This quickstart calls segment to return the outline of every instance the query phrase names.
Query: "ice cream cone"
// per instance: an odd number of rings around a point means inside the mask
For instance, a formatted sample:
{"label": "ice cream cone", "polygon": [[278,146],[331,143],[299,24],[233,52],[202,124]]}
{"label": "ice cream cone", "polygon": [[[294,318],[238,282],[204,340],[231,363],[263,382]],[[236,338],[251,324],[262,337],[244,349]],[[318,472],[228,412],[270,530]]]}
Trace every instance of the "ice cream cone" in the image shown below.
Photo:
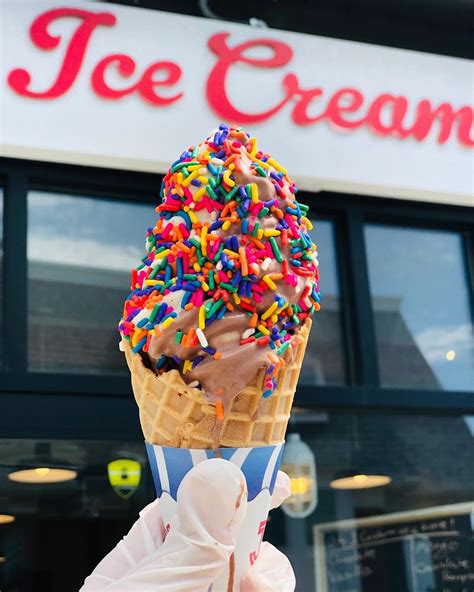
{"label": "ice cream cone", "polygon": [[210,449],[217,447],[252,448],[283,443],[311,326],[311,320],[307,319],[296,336],[296,344],[277,374],[277,388],[268,398],[263,399],[265,368],[261,369],[254,380],[233,399],[224,419],[220,431],[216,432],[216,406],[206,403],[202,390],[188,386],[176,369],[157,375],[144,365],[141,355],[133,353],[129,341],[122,340],[122,346],[130,371],[134,395],[139,408],[140,420],[145,440],[151,444],[175,448]]}
{"label": "ice cream cone", "polygon": [[258,556],[278,472],[287,426],[311,326],[310,316],[319,309],[318,249],[309,233],[312,227],[307,206],[296,198],[297,188],[282,165],[257,147],[256,140],[241,129],[223,124],[202,143],[188,148],[171,166],[163,181],[156,225],[147,228],[146,253],[132,273],[131,286],[118,328],[122,336],[121,346],[128,364],[157,495],[166,528],[172,530],[182,478],[198,464],[219,457],[240,467],[247,484],[247,512],[234,551],[234,561],[211,588],[216,591],[238,592],[243,577]]}

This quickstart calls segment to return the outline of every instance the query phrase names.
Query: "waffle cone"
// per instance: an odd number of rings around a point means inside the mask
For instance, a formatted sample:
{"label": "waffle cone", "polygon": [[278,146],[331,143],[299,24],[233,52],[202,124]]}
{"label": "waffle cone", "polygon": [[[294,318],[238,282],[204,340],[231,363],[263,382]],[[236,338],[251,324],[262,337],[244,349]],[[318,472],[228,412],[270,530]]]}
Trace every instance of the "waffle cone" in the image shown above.
{"label": "waffle cone", "polygon": [[261,369],[254,380],[243,389],[233,400],[219,432],[216,431],[216,406],[207,403],[201,389],[189,387],[176,369],[157,375],[144,365],[141,355],[133,354],[129,340],[121,342],[131,374],[132,387],[139,410],[140,421],[145,439],[148,443],[177,448],[211,449],[217,447],[255,447],[275,445],[284,440],[296,388],[312,322],[308,319],[298,333],[296,346],[278,373],[278,386],[270,397],[262,399],[265,368]]}

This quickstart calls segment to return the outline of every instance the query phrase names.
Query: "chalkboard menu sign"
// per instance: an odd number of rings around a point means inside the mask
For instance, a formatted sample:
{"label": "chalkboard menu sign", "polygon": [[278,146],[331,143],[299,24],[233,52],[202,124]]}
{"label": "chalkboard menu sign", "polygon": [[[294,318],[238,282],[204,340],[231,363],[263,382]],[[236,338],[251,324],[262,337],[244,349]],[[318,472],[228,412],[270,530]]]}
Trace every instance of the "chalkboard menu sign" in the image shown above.
{"label": "chalkboard menu sign", "polygon": [[314,530],[315,540],[317,592],[474,592],[474,503],[429,508],[417,511],[315,525]]}

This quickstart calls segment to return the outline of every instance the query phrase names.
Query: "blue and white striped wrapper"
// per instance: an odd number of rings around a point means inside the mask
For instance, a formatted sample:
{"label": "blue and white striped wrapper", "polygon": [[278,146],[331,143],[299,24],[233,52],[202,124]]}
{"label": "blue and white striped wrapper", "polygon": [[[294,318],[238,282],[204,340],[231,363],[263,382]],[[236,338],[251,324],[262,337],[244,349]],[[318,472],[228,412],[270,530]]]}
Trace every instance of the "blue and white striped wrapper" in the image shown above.
{"label": "blue and white striped wrapper", "polygon": [[[235,548],[235,568],[233,592],[240,592],[240,581],[257,558],[267,519],[271,500],[283,451],[283,443],[273,446],[254,448],[222,448],[218,451],[210,450],[171,448],[146,443],[147,451],[157,496],[160,500],[160,506],[165,526],[168,528],[176,511],[177,492],[184,477],[194,466],[207,459],[219,457],[236,465],[241,469],[247,481],[248,497],[247,513]],[[212,592],[228,591],[229,572],[211,586]]]}

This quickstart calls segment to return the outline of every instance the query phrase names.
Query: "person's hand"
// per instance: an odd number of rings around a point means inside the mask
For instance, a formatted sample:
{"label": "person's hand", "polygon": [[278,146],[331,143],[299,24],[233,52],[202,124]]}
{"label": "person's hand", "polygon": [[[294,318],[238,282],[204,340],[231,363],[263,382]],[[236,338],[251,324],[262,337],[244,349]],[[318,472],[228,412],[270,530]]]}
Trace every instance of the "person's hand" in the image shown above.
{"label": "person's hand", "polygon": [[[207,592],[210,586],[227,567],[247,509],[245,476],[236,465],[221,459],[211,459],[198,464],[184,478],[178,491],[177,513],[169,533],[166,537],[158,499],[144,509],[130,531],[100,563],[86,580],[80,592]],[[295,592],[295,577],[289,559],[269,543],[262,543],[258,558],[241,583],[241,592]],[[279,471],[272,500],[272,509],[278,506],[290,493],[288,476]]]}

